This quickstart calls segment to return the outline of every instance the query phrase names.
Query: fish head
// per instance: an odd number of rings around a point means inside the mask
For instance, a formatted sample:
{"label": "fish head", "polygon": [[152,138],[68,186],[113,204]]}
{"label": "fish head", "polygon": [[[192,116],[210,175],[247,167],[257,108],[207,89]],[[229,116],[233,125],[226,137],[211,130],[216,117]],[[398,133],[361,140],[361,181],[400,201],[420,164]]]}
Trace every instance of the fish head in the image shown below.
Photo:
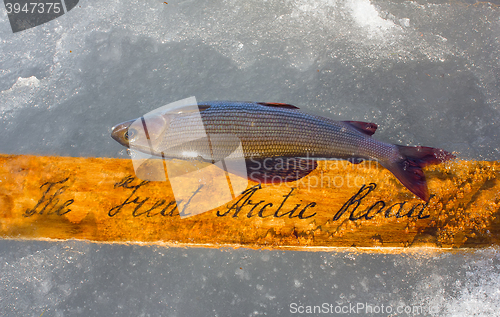
{"label": "fish head", "polygon": [[170,122],[170,117],[159,114],[155,114],[153,115],[146,115],[137,119],[127,121],[117,125],[112,128],[111,137],[122,145],[131,149],[135,149],[145,153],[156,155],[161,155],[161,151],[158,151],[157,149],[162,139],[161,137],[165,130],[167,130]]}
{"label": "fish head", "polygon": [[[136,120],[131,120],[116,125],[112,127],[111,137],[116,141],[122,145],[126,147],[129,147],[129,130],[128,132],[130,125]],[[134,132],[136,131],[132,131],[132,135]]]}

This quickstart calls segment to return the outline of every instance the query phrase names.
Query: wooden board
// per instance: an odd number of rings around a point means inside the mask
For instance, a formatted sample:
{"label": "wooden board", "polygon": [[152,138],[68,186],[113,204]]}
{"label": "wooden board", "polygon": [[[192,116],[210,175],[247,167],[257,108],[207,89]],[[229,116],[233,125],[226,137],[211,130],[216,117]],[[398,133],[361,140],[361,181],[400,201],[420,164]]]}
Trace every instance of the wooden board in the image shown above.
{"label": "wooden board", "polygon": [[[0,155],[0,236],[6,239],[78,239],[107,242],[139,242],[187,246],[277,248],[300,250],[312,250],[336,247],[362,247],[387,249],[395,247],[474,248],[500,244],[500,162],[454,161],[424,169],[432,197],[429,204],[419,200],[398,182],[389,171],[374,164],[353,164],[343,161],[322,161],[308,179],[277,185],[260,185],[252,182],[243,194],[217,208],[198,215],[181,219],[179,212],[195,199],[177,205],[169,182],[148,182],[136,178],[131,159],[53,157],[14,155]],[[179,161],[172,164],[180,166],[188,163]]]}

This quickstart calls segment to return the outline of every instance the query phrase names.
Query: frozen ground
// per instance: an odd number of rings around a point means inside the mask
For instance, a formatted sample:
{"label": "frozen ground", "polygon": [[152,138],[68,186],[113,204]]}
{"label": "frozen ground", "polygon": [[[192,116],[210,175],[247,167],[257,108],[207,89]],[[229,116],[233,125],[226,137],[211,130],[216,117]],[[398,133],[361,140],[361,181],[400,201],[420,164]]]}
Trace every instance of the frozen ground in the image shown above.
{"label": "frozen ground", "polygon": [[[456,1],[371,1],[365,0],[209,1],[129,1],[83,1],[62,17],[26,31],[12,33],[5,10],[0,10],[0,153],[28,153],[79,156],[126,157],[125,151],[109,137],[111,125],[139,116],[165,104],[191,96],[200,101],[217,99],[288,102],[310,112],[338,119],[373,121],[380,125],[375,137],[388,142],[440,147],[455,152],[460,159],[498,160],[500,155],[500,8],[494,4]],[[340,306],[361,303],[390,306],[421,305],[439,310],[421,316],[492,316],[500,307],[499,251],[492,249],[470,253],[393,255],[337,253],[281,252],[241,250],[176,249],[153,247],[98,245],[81,242],[43,243],[0,241],[0,315],[8,316],[90,316],[125,315],[150,316],[218,316],[291,315],[289,304],[320,305],[325,302]]]}
{"label": "frozen ground", "polygon": [[[323,313],[327,316],[497,316],[500,300],[500,253],[496,250],[489,249],[471,253],[445,254],[438,255],[422,252],[399,255],[307,252],[195,249],[93,244],[81,242],[50,243],[46,242],[29,243],[13,241],[2,245],[0,288],[2,293],[0,303],[3,316],[40,316],[44,311],[46,316],[293,316],[293,306],[320,306],[326,303],[335,307],[366,305],[386,311],[391,307],[393,314],[366,314],[364,309],[337,314]],[[405,314],[405,310],[410,309],[416,313]],[[398,308],[403,310],[403,314],[396,314]]]}

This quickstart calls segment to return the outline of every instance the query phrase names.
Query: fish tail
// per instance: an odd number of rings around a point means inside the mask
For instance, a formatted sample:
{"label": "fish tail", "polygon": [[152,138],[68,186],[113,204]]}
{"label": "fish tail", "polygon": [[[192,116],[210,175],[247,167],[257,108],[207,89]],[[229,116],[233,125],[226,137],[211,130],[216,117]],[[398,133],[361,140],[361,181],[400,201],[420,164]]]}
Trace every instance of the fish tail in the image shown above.
{"label": "fish tail", "polygon": [[392,172],[399,181],[409,190],[424,201],[428,202],[430,198],[426,181],[422,168],[429,165],[436,165],[454,158],[456,157],[448,152],[443,150],[430,147],[418,146],[415,147],[396,145],[399,152],[399,158],[395,161],[383,163],[382,165]]}

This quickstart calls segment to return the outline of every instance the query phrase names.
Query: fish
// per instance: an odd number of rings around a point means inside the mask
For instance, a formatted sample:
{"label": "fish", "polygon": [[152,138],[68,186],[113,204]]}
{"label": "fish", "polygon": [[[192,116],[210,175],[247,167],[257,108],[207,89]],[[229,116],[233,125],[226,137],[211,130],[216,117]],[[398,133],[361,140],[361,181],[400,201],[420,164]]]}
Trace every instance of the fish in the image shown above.
{"label": "fish", "polygon": [[[290,181],[300,179],[315,169],[319,159],[338,159],[347,160],[355,164],[368,160],[377,161],[388,170],[411,192],[426,202],[431,199],[422,167],[443,163],[456,157],[452,154],[442,149],[423,146],[406,146],[381,142],[372,137],[378,127],[376,123],[356,121],[338,121],[304,112],[294,105],[282,103],[219,101],[210,101],[157,113],[121,123],[112,128],[111,137],[122,145],[159,157],[186,160],[216,161],[231,158],[232,153],[238,152],[240,157],[244,158],[248,171],[254,171],[246,177],[258,182],[271,183],[277,177]],[[141,133],[137,127],[137,123],[141,123],[146,133]]]}

